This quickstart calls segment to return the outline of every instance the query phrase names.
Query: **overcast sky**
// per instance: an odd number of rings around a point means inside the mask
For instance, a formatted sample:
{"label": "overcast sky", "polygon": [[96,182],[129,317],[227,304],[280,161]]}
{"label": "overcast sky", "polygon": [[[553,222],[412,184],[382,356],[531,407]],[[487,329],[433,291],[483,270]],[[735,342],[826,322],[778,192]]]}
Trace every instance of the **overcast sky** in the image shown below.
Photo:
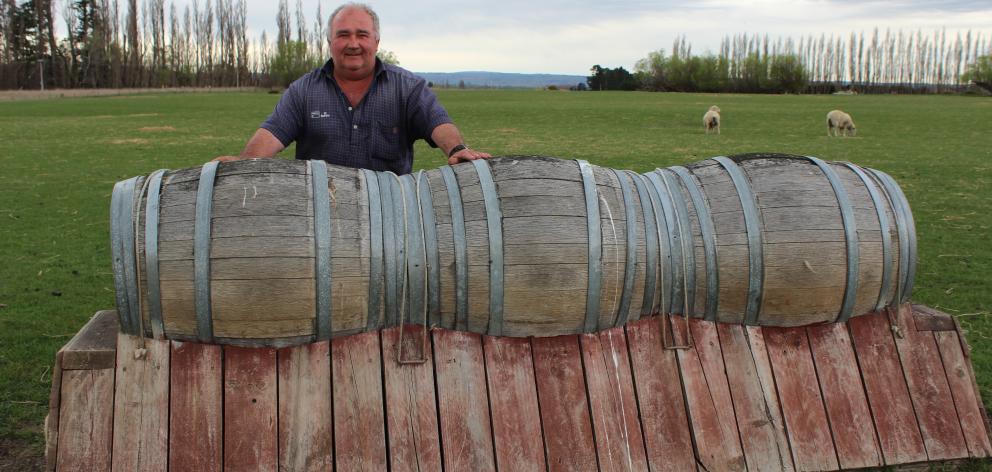
{"label": "overcast sky", "polygon": [[[380,14],[382,39],[379,47],[395,52],[403,67],[420,72],[449,72],[475,70],[530,73],[554,73],[586,75],[593,64],[631,69],[636,61],[657,49],[670,50],[675,36],[683,34],[696,52],[718,52],[721,37],[728,34],[758,33],[797,39],[803,35],[838,34],[846,37],[853,31],[871,32],[873,28],[911,31],[947,28],[948,36],[971,29],[992,40],[992,0],[695,0],[675,1],[505,0],[498,2],[467,0],[384,0],[367,2]],[[277,0],[247,0],[250,35],[257,38],[263,29],[274,37]],[[323,0],[303,0],[303,10],[311,25],[319,2],[325,18],[342,2]],[[174,0],[180,12],[188,0]],[[291,11],[297,0],[289,0]]]}

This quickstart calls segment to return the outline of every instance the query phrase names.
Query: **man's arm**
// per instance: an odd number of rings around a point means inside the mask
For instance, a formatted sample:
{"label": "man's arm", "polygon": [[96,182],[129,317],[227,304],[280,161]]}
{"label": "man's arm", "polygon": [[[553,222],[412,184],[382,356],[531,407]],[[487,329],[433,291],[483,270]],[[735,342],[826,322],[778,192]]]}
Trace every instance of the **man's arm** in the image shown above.
{"label": "man's arm", "polygon": [[239,156],[220,156],[212,160],[224,162],[246,159],[257,158],[272,158],[286,147],[269,131],[260,127],[250,139],[242,151]]}
{"label": "man's arm", "polygon": [[465,147],[451,156],[450,151],[459,145],[464,145],[464,141],[460,132],[454,124],[450,123],[444,123],[435,127],[431,134],[431,138],[444,153],[448,158],[448,164],[453,165],[462,162],[483,158],[491,158],[490,154]]}

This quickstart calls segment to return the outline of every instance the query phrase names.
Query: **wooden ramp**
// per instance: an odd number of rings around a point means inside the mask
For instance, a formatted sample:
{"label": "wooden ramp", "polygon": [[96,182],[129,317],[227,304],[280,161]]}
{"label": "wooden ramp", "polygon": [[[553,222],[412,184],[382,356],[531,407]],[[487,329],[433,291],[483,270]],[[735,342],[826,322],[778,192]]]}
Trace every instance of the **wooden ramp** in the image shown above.
{"label": "wooden ramp", "polygon": [[[499,338],[439,329],[393,328],[285,349],[255,349],[140,339],[117,333],[115,312],[101,312],[58,354],[47,426],[49,470],[296,471],[327,470],[350,471],[707,470],[834,470],[951,461],[992,456],[985,410],[978,395],[967,344],[952,316],[908,304],[897,310],[854,318],[846,324],[793,328],[756,328],[656,316],[596,334],[540,338]],[[406,360],[426,356],[424,363],[398,363],[397,352]],[[664,347],[691,343],[692,348],[674,350]]]}

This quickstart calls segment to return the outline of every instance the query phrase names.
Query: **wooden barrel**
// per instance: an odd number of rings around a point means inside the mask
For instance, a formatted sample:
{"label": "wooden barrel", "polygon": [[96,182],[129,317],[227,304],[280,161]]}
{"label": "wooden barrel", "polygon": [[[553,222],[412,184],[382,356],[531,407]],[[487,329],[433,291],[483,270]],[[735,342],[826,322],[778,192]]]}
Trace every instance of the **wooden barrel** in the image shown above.
{"label": "wooden barrel", "polygon": [[545,157],[505,157],[456,165],[405,176],[326,165],[322,162],[267,159],[232,162],[132,178],[115,185],[111,206],[111,234],[117,302],[122,331],[163,338],[257,346],[285,346],[404,323],[420,323],[503,336],[547,336],[594,331],[657,313],[683,313],[710,320],[771,326],[788,326],[842,320],[909,299],[915,270],[915,232],[908,204],[895,182],[883,172],[806,157],[775,155],[718,157],[685,167],[671,167],[642,174]]}

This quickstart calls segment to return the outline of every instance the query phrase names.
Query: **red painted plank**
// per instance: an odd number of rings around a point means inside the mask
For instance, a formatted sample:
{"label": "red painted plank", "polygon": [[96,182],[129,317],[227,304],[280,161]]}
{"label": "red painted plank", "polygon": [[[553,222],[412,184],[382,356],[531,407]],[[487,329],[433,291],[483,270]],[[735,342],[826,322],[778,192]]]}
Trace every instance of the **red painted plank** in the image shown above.
{"label": "red painted plank", "polygon": [[581,362],[581,354],[577,335],[531,339],[541,416],[549,471],[596,470],[597,462],[595,445]]}
{"label": "red painted plank", "polygon": [[[729,385],[744,453],[749,470],[791,470],[793,465],[789,446],[785,436],[777,399],[770,406],[767,402],[768,395],[765,390],[774,390],[774,384],[763,385],[758,373],[758,365],[753,354],[743,326],[737,324],[719,323],[717,328]],[[768,369],[766,353],[762,352],[763,367]],[[759,348],[764,351],[763,339]]]}
{"label": "red painted plank", "polygon": [[851,334],[883,456],[886,465],[891,465],[927,461],[926,454],[912,402],[887,318],[884,314],[873,313],[853,318],[847,322]]}
{"label": "red painted plank", "polygon": [[785,423],[775,384],[774,374],[761,327],[757,326],[746,326],[747,340],[755,366],[756,372],[765,402],[768,408],[768,413],[773,423],[780,456],[787,456],[782,458],[782,467],[784,471],[795,471],[794,458],[785,428]]}
{"label": "red painted plank", "polygon": [[626,326],[630,353],[646,448],[647,459],[651,470],[678,472],[696,469],[696,465],[676,355],[674,351],[664,349],[662,343],[660,317],[650,317],[630,323]]}
{"label": "red painted plank", "polygon": [[170,345],[168,341],[148,339],[136,336],[120,334],[118,340],[114,409],[113,457],[112,470],[146,470],[151,471],[166,470],[168,453],[169,386],[170,360]]}
{"label": "red painted plank", "polygon": [[56,466],[58,471],[106,471],[111,470],[114,385],[115,369],[102,369],[98,370],[67,370],[62,373],[61,392],[61,408],[59,412],[59,442],[57,452]]}
{"label": "red painted plank", "polygon": [[691,426],[695,441],[698,460],[707,470],[744,470],[746,465],[734,414],[734,407],[730,393],[716,329],[713,323],[690,319],[687,333],[684,319],[672,316],[671,323],[676,342],[683,344],[688,340],[691,332],[693,348],[676,350],[683,381]]}
{"label": "red painted plank", "polygon": [[836,323],[808,327],[807,331],[820,386],[824,399],[832,433],[841,468],[854,468],[877,467],[882,465],[881,455],[871,415],[850,337],[845,325]]}
{"label": "red painted plank", "polygon": [[397,362],[397,349],[400,339],[400,328],[396,327],[382,330],[382,339],[385,391],[387,410],[386,414],[391,470],[395,472],[402,471],[438,471],[442,469],[434,383],[433,362],[430,338],[423,339],[423,326],[408,325],[404,327],[403,340],[404,358],[419,358],[426,355],[426,362],[419,364],[401,364]]}
{"label": "red painted plank", "polygon": [[469,470],[476,471],[495,470],[495,463],[482,344],[480,334],[445,330],[434,330],[433,335],[437,388],[444,466],[446,470]]}
{"label": "red painted plank", "polygon": [[338,471],[367,470],[386,470],[387,466],[382,377],[379,332],[368,332],[331,340],[333,423],[336,467]]}
{"label": "red painted plank", "polygon": [[930,332],[917,332],[909,304],[904,304],[896,309],[889,310],[890,321],[900,329],[895,337],[897,347],[923,437],[928,457],[932,461],[968,457],[968,449],[955,410],[949,386],[935,341]]}
{"label": "red painted plank", "polygon": [[276,471],[278,462],[276,350],[268,348],[244,348],[232,346],[224,346],[224,469],[232,471]]}
{"label": "red painted plank", "polygon": [[306,471],[333,470],[332,406],[331,401],[330,356],[330,342],[324,341],[279,350],[277,354],[278,390],[278,414],[279,470]]}
{"label": "red painted plank", "polygon": [[805,328],[774,328],[764,327],[763,332],[774,373],[778,392],[797,470],[834,470],[838,468],[838,461],[818,382]]}
{"label": "red painted plank", "polygon": [[600,469],[604,471],[623,470],[648,470],[631,375],[626,341],[621,328],[612,328],[596,334],[580,335],[588,395],[590,403]]}
{"label": "red painted plank", "polygon": [[971,382],[970,365],[964,356],[961,344],[956,331],[934,332],[954,402],[968,448],[971,457],[989,457],[992,453],[992,448],[983,419],[980,400],[977,391]]}
{"label": "red painted plank", "polygon": [[172,342],[170,393],[170,415],[169,462],[170,470],[178,472],[195,470],[209,472],[219,472],[222,468],[222,410],[223,406],[222,373],[222,346],[208,344]]}
{"label": "red painted plank", "polygon": [[483,336],[483,342],[490,402],[492,410],[493,430],[497,465],[500,470],[522,471],[547,469],[541,429],[540,415],[531,347],[529,339]]}

